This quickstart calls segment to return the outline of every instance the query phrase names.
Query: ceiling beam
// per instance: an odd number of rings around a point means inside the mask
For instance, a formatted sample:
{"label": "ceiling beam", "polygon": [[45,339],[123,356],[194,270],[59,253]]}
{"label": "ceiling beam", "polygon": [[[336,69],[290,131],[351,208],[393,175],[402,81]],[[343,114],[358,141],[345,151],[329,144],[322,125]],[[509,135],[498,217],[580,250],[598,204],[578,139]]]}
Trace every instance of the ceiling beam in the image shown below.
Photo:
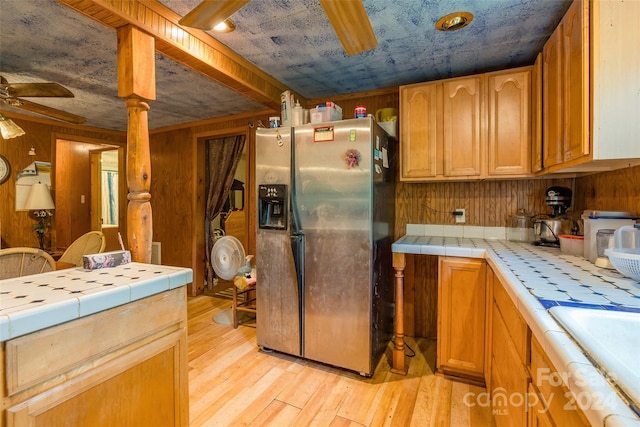
{"label": "ceiling beam", "polygon": [[177,23],[182,17],[155,0],[56,0],[60,3],[104,25],[114,29],[131,24],[151,34],[156,40],[156,51],[174,60],[251,99],[275,110],[280,111],[280,95],[287,87],[203,31],[181,26]]}

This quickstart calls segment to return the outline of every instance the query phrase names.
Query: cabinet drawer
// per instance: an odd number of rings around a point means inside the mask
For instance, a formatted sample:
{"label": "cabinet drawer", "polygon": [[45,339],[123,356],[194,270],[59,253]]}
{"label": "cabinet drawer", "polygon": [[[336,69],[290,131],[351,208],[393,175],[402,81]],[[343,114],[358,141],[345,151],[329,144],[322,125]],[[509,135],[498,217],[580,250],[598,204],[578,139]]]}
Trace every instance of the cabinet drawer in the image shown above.
{"label": "cabinet drawer", "polygon": [[508,334],[512,341],[519,356],[521,363],[526,366],[528,361],[528,346],[530,334],[527,324],[520,315],[515,305],[510,298],[501,282],[495,278],[493,288],[493,298],[499,312],[504,320]]}
{"label": "cabinet drawer", "polygon": [[130,347],[137,342],[144,344],[143,340],[156,334],[166,334],[178,328],[186,315],[185,288],[179,288],[134,302],[14,339],[6,342],[6,367],[7,387],[9,396],[65,373],[66,379],[79,375],[88,366],[94,367],[121,352],[130,351]]}
{"label": "cabinet drawer", "polygon": [[546,356],[539,342],[533,336],[531,339],[531,364],[530,368],[532,377],[532,383],[535,389],[538,390],[538,395],[543,401],[542,403],[547,409],[549,416],[553,421],[555,425],[562,426],[586,426],[590,425],[585,419],[579,408],[577,408],[575,400],[568,390],[561,383],[561,377]]}

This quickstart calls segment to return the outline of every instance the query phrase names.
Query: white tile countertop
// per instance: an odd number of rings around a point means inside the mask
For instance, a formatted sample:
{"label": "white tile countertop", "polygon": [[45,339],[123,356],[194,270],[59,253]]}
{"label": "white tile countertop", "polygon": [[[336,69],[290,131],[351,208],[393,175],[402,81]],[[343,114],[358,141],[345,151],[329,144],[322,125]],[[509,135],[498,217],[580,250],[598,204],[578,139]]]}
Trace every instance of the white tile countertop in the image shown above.
{"label": "white tile countertop", "polygon": [[634,402],[619,390],[611,378],[600,368],[593,364],[582,349],[549,313],[549,308],[561,306],[590,308],[640,313],[640,283],[620,275],[617,271],[599,268],[582,257],[562,254],[559,248],[544,247],[504,240],[504,230],[497,227],[490,228],[453,226],[407,225],[407,234],[392,244],[392,251],[398,253],[484,258],[506,286],[508,292],[525,320],[558,371],[567,373],[561,377],[574,395],[576,403],[593,425],[610,427],[615,426],[640,426],[640,402]]}
{"label": "white tile countertop", "polygon": [[0,342],[86,316],[191,283],[193,279],[193,271],[186,268],[138,263],[134,262],[111,268],[87,270],[80,267],[9,279],[0,280]]}

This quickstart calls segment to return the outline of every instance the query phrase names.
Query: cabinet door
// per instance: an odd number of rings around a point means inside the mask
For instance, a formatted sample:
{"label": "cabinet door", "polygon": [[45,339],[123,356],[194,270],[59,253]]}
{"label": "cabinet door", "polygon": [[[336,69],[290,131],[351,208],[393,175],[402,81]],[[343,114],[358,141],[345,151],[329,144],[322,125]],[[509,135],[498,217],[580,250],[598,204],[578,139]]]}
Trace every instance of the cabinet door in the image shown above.
{"label": "cabinet door", "polygon": [[545,168],[562,163],[563,159],[563,140],[564,136],[563,123],[563,87],[562,83],[563,79],[562,72],[562,21],[549,39],[543,49],[543,112],[544,116],[543,123],[543,167]]}
{"label": "cabinet door", "polygon": [[532,384],[529,384],[529,387],[527,399],[531,405],[528,409],[528,427],[555,427],[548,414],[548,410],[542,396],[538,394]]}
{"label": "cabinet door", "polygon": [[532,377],[532,384],[545,405],[547,414],[556,426],[573,426],[577,427],[588,426],[589,424],[579,406],[581,399],[576,399],[561,382],[557,380],[569,376],[568,372],[558,372],[547,357],[541,345],[535,337],[531,337],[531,353],[530,370]]}
{"label": "cabinet door", "polygon": [[589,136],[588,132],[589,120],[589,52],[588,1],[574,1],[562,20],[562,43],[564,78],[563,108],[564,112],[564,129],[565,133],[563,150],[565,162],[589,154]]}
{"label": "cabinet door", "polygon": [[482,155],[481,148],[483,143],[482,139],[481,118],[481,77],[476,77],[463,78],[446,80],[443,84],[443,128],[444,150],[444,175],[449,177],[466,176],[482,176]]}
{"label": "cabinet door", "polygon": [[486,265],[484,261],[475,259],[440,257],[438,275],[438,325],[437,366],[440,371],[444,373],[468,379],[472,382],[483,384],[484,378],[486,295]]}
{"label": "cabinet door", "polygon": [[438,161],[442,159],[442,154],[438,146],[438,140],[440,133],[439,116],[440,104],[438,95],[441,85],[434,83],[421,84],[400,87],[400,122],[401,129],[400,134],[401,180],[416,180],[437,176]]}
{"label": "cabinet door", "polygon": [[531,128],[532,164],[531,168],[533,173],[540,172],[543,168],[543,153],[542,130],[542,53],[538,53],[532,72],[531,87],[532,96],[531,103]]}
{"label": "cabinet door", "polygon": [[502,316],[499,307],[494,301],[492,315],[492,323],[491,344],[492,350],[491,373],[491,386],[490,390],[492,409],[497,427],[510,426],[525,426],[527,421],[527,402],[525,398],[529,382],[528,373],[510,336],[505,320]]}
{"label": "cabinet door", "polygon": [[9,427],[27,426],[40,427],[69,425],[74,426],[145,426],[172,427],[188,425],[188,389],[186,367],[186,328],[166,336],[120,356],[94,369],[90,369],[77,377],[7,409],[7,423]]}
{"label": "cabinet door", "polygon": [[507,73],[492,73],[488,75],[488,94],[487,98],[488,116],[488,174],[495,176],[526,176],[530,174],[531,157],[531,146],[530,142],[531,128],[530,102],[531,98],[531,71],[526,71]]}

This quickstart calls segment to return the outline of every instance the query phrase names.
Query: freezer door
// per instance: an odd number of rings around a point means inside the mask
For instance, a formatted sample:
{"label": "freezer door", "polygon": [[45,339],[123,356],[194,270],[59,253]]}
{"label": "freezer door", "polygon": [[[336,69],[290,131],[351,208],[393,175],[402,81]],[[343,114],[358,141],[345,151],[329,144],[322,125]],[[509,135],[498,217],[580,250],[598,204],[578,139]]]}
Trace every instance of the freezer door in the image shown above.
{"label": "freezer door", "polygon": [[[294,355],[301,355],[300,299],[301,295],[296,277],[290,234],[290,225],[287,221],[284,227],[258,228],[256,236],[257,306],[257,344],[261,347],[275,350]],[[256,131],[256,199],[259,203],[260,188],[286,188],[288,199],[290,196],[291,180],[291,133],[289,128],[267,129],[261,128]],[[259,216],[256,223],[260,223]],[[292,215],[286,215],[288,219]]]}
{"label": "freezer door", "polygon": [[301,228],[305,238],[305,251],[303,321],[303,357],[367,374],[372,372],[371,360],[372,292],[371,282],[372,234],[371,119],[357,119],[295,128],[294,181],[295,200]]}

